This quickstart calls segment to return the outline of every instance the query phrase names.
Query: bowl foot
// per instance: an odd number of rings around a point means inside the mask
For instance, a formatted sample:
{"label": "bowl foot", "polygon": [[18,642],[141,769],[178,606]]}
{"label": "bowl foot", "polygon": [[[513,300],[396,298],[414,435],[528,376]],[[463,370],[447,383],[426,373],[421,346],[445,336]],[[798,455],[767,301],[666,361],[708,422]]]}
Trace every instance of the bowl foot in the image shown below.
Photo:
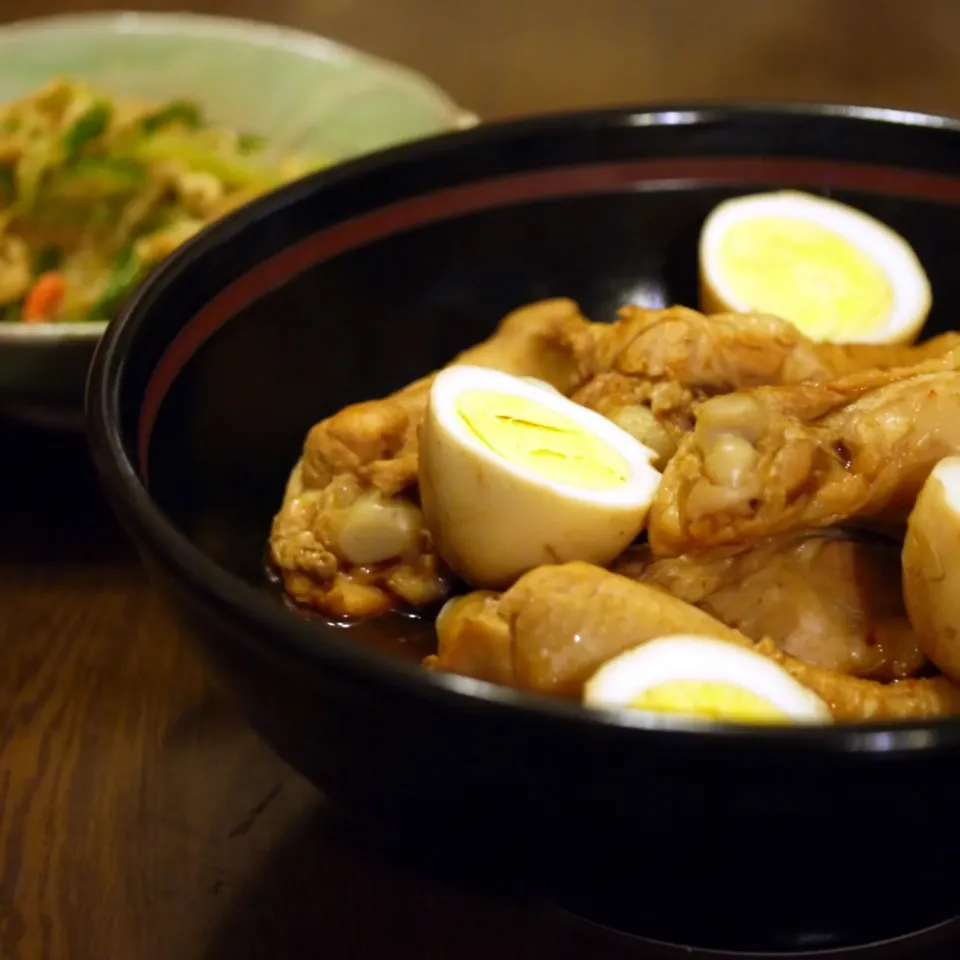
{"label": "bowl foot", "polygon": [[782,960],[805,957],[821,960],[945,960],[960,955],[960,916],[956,915],[960,902],[954,894],[940,903],[903,903],[895,913],[880,905],[867,913],[860,913],[861,904],[846,903],[849,909],[804,925],[792,925],[782,917],[773,922],[761,909],[749,916],[745,911],[728,911],[729,903],[717,904],[720,909],[704,911],[679,903],[665,909],[663,903],[626,904],[592,902],[581,897],[554,897],[549,907],[565,921],[607,941],[642,950],[642,955],[650,960],[748,960]]}

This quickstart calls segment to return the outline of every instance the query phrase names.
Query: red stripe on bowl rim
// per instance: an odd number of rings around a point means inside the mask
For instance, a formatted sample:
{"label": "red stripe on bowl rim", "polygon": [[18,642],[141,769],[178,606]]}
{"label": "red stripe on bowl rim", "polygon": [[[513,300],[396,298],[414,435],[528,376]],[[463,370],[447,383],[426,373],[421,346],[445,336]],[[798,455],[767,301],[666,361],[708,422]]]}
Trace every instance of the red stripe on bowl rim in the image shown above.
{"label": "red stripe on bowl rim", "polygon": [[475,181],[402,200],[324,229],[275,254],[236,279],[191,318],[168,345],[147,383],[139,416],[137,441],[138,463],[142,481],[148,485],[149,447],[159,410],[176,377],[202,345],[249,303],[309,268],[364,245],[413,228],[480,211],[523,202],[622,191],[629,188],[666,189],[689,185],[706,186],[742,185],[746,189],[785,187],[813,190],[840,189],[960,205],[960,178],[928,171],[814,159],[738,157],[692,157],[615,162],[552,168]]}

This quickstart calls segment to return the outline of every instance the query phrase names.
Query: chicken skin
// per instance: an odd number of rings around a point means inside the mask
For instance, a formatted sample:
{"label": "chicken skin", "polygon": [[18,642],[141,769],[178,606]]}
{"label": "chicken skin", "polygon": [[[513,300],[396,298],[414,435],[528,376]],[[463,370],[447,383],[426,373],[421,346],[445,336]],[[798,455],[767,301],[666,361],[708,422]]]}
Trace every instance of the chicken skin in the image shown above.
{"label": "chicken skin", "polygon": [[707,398],[757,386],[831,381],[859,371],[899,367],[941,357],[960,344],[960,334],[946,334],[919,346],[818,343],[805,338],[793,325],[770,315],[724,314],[710,316],[682,307],[651,311],[634,306],[622,308],[615,324],[566,327],[562,332],[576,358],[584,383],[572,398],[611,419],[660,456],[655,465],[662,470],[692,426],[695,406]]}
{"label": "chicken skin", "polygon": [[725,544],[750,544],[780,533],[868,518],[891,528],[903,523],[930,471],[941,458],[960,451],[960,349],[913,367],[857,373],[830,383],[758,388],[714,398],[697,407],[696,425],[668,464],[650,515],[649,540],[656,555],[671,556]]}
{"label": "chicken skin", "polygon": [[827,703],[835,719],[848,721],[936,717],[960,712],[960,687],[944,677],[901,680],[886,684],[811,666],[782,651],[768,638],[758,644],[700,609],[658,588],[582,562],[536,568],[501,595],[482,590],[448,602],[437,622],[438,654],[427,659],[426,666],[539,693],[570,697],[581,696],[584,684],[601,665],[624,651],[656,638],[679,634],[707,636],[754,649],[777,662]]}
{"label": "chicken skin", "polygon": [[883,720],[930,719],[960,714],[960,685],[944,676],[905,679],[885,684],[873,680],[847,676],[805,663],[789,656],[776,648],[772,641],[766,640],[757,645],[757,650],[778,662],[797,680],[824,700],[836,720],[855,722]]}
{"label": "chicken skin", "polygon": [[609,658],[648,639],[679,633],[705,635],[749,646],[750,640],[699,609],[659,589],[583,562],[538,567],[523,576],[503,595],[481,590],[449,601],[437,619],[438,655],[429,662],[435,668],[522,689],[564,696],[579,696],[587,679]]}
{"label": "chicken skin", "polygon": [[901,588],[900,545],[894,541],[830,528],[822,530],[794,532],[762,541],[751,547],[720,547],[675,558],[656,559],[646,544],[627,551],[612,567],[615,572],[658,587],[708,613],[757,642],[769,637],[782,651],[806,663],[844,674],[889,681],[917,674],[926,662],[905,610]]}
{"label": "chicken skin", "polygon": [[763,385],[830,381],[864,370],[897,368],[939,358],[960,345],[960,334],[948,333],[919,345],[841,344],[811,341],[790,323],[770,315],[738,313],[708,315],[683,307],[654,310],[629,305],[621,309],[616,323],[567,327],[560,332],[576,358],[582,379],[612,372],[650,382],[675,382],[706,397]]}

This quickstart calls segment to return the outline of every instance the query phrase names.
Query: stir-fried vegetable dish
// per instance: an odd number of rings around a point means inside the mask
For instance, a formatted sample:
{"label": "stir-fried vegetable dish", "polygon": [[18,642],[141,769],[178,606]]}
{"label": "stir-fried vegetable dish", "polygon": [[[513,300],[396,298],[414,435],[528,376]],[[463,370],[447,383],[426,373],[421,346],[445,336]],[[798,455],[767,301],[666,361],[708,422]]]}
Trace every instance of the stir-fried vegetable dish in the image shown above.
{"label": "stir-fried vegetable dish", "polygon": [[198,104],[184,100],[153,104],[115,98],[68,79],[57,79],[26,98],[0,107],[0,322],[44,323],[108,320],[148,270],[209,223],[251,199],[320,165],[315,158],[277,156],[262,138],[209,124]]}

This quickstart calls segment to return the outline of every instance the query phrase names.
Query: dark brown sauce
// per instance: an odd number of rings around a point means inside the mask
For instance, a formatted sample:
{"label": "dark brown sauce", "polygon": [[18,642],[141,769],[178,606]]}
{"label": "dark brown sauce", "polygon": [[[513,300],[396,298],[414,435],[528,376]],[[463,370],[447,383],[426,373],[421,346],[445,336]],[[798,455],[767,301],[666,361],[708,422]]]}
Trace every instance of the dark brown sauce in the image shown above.
{"label": "dark brown sauce", "polygon": [[[301,619],[323,628],[348,631],[350,640],[385,654],[418,664],[427,656],[437,652],[437,642],[434,623],[441,604],[420,610],[407,607],[399,607],[386,613],[372,617],[354,620],[339,620],[328,618],[310,607],[295,601],[286,593],[278,570],[265,550],[263,560],[266,593],[276,602]],[[453,593],[462,592],[466,587],[456,582]],[[317,642],[323,642],[324,637],[318,629]]]}
{"label": "dark brown sauce", "polygon": [[853,455],[848,446],[843,441],[839,440],[833,444],[833,451],[837,458],[846,469],[850,469],[853,462]]}
{"label": "dark brown sauce", "polygon": [[[296,602],[285,591],[279,571],[269,556],[269,544],[264,547],[262,558],[265,591],[270,598],[301,619],[321,627],[349,631],[350,640],[384,653],[418,664],[426,657],[437,652],[437,639],[434,624],[443,603],[426,608],[398,607],[384,614],[356,620],[337,620],[326,617],[307,605]],[[452,579],[449,598],[469,592],[470,586],[458,579]],[[640,546],[648,540],[644,530],[632,546]],[[324,639],[318,631],[318,643]]]}

